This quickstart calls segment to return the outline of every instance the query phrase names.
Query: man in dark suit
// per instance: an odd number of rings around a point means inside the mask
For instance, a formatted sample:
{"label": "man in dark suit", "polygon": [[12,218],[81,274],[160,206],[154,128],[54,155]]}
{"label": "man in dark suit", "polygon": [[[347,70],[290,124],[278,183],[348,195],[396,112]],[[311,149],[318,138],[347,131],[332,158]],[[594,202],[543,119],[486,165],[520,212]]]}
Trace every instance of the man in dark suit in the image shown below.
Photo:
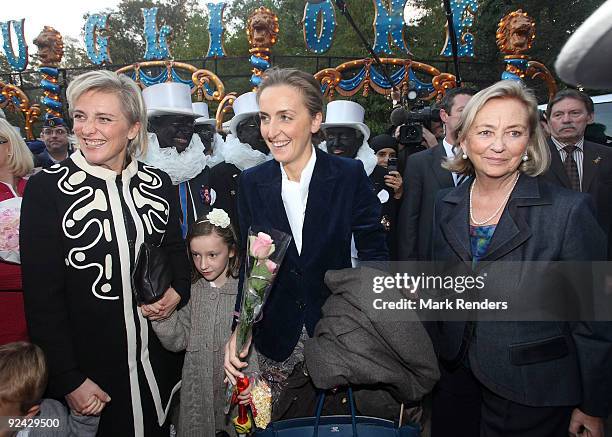
{"label": "man in dark suit", "polygon": [[550,181],[570,189],[587,193],[591,195],[595,204],[598,222],[608,236],[608,260],[612,254],[612,214],[610,202],[612,198],[612,149],[602,145],[584,140],[584,133],[587,125],[592,123],[594,118],[594,109],[593,102],[590,97],[574,89],[567,89],[557,93],[548,106],[547,113],[551,135],[549,142],[551,154],[551,166],[545,176]]}
{"label": "man in dark suit", "polygon": [[465,105],[475,93],[473,89],[457,88],[447,91],[440,105],[440,116],[445,127],[445,136],[439,145],[427,150],[410,155],[407,159],[403,175],[404,179],[404,198],[400,211],[397,224],[399,235],[399,260],[431,260],[431,244],[433,209],[436,193],[441,189],[456,186],[460,181],[459,176],[441,168],[442,159],[452,155],[456,139],[455,128]]}
{"label": "man in dark suit", "polygon": [[34,156],[34,163],[35,167],[47,168],[54,164],[62,161],[66,159],[71,151],[68,139],[68,128],[62,118],[52,117],[45,120],[43,124],[43,128],[41,132],[41,139],[44,143],[45,149]]}

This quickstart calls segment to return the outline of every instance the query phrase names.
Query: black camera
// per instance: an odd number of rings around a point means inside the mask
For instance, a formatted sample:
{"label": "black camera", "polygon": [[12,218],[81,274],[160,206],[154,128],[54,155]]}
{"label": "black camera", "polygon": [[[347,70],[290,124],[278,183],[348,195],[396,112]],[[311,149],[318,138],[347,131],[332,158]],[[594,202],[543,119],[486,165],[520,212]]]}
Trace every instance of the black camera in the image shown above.
{"label": "black camera", "polygon": [[387,172],[389,173],[393,171],[397,171],[398,169],[398,158],[394,157],[390,157],[389,159],[388,157]]}
{"label": "black camera", "polygon": [[420,145],[422,141],[422,125],[419,123],[408,123],[401,126],[399,132],[398,142],[403,145]]}
{"label": "black camera", "polygon": [[432,121],[441,121],[440,116],[440,109],[434,108],[422,105],[415,106],[409,111],[403,108],[397,108],[392,112],[391,117],[392,123],[400,126],[398,141],[401,144],[409,146],[417,146],[421,144],[423,138],[422,133],[423,125],[430,126]]}
{"label": "black camera", "polygon": [[440,114],[440,109],[436,108],[432,108],[429,106],[420,105],[422,106],[415,106],[408,114],[408,120],[415,122],[419,122],[425,124],[429,124],[433,121],[439,122],[441,121]]}

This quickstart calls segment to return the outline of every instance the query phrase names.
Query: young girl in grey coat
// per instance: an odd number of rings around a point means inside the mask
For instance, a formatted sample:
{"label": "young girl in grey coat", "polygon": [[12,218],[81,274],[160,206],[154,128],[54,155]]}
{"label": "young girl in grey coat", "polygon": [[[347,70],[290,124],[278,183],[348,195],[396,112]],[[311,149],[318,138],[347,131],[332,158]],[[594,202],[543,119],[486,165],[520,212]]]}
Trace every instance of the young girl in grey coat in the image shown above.
{"label": "young girl in grey coat", "polygon": [[221,209],[213,209],[209,214],[197,221],[191,226],[187,236],[187,242],[193,266],[191,297],[187,305],[164,320],[152,322],[154,330],[165,348],[176,352],[186,350],[182,376],[178,433],[179,437],[215,436],[220,430],[235,435],[232,423],[224,414],[224,376],[223,364],[224,346],[230,335],[238,284],[239,258],[236,236],[227,213]]}

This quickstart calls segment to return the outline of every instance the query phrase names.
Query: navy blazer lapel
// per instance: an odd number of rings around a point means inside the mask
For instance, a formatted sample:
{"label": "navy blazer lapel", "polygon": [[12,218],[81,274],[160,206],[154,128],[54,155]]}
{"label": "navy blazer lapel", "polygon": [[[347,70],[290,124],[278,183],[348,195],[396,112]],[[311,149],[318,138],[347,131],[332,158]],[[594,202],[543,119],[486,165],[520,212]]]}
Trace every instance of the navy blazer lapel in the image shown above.
{"label": "navy blazer lapel", "polygon": [[[257,183],[257,189],[264,204],[261,208],[265,210],[265,215],[274,228],[285,233],[292,235],[291,228],[288,221],[282,198],[282,177],[279,163],[275,161],[267,175],[261,178],[261,181]],[[292,238],[289,251],[293,245],[293,250],[296,250],[294,242]]]}
{"label": "navy blazer lapel", "polygon": [[300,258],[306,259],[309,254],[317,252],[316,243],[321,240],[313,237],[318,233],[318,229],[325,228],[328,217],[325,213],[329,208],[332,203],[333,194],[336,190],[335,184],[338,176],[332,169],[332,163],[328,154],[315,147],[316,161],[308,191],[308,197],[302,233],[302,246]]}
{"label": "navy blazer lapel", "polygon": [[550,168],[553,173],[557,178],[563,187],[571,189],[571,185],[563,164],[561,160],[560,154],[557,148],[552,139],[548,139],[549,144],[551,156],[551,164]]}
{"label": "navy blazer lapel", "polygon": [[435,176],[438,182],[440,187],[454,187],[454,182],[453,177],[451,172],[441,167],[443,160],[446,156],[445,151],[443,144],[440,144],[432,149],[432,169]]}
{"label": "navy blazer lapel", "polygon": [[469,191],[472,181],[470,180],[456,188],[446,195],[443,199],[446,203],[455,204],[451,208],[448,214],[448,219],[442,218],[440,225],[443,233],[447,241],[453,250],[459,257],[462,261],[471,261],[472,257],[469,233]]}
{"label": "navy blazer lapel", "polygon": [[593,149],[589,143],[585,141],[583,147],[583,163],[582,186],[582,192],[589,192],[590,185],[594,178],[597,170],[595,162],[597,158],[597,153]]}

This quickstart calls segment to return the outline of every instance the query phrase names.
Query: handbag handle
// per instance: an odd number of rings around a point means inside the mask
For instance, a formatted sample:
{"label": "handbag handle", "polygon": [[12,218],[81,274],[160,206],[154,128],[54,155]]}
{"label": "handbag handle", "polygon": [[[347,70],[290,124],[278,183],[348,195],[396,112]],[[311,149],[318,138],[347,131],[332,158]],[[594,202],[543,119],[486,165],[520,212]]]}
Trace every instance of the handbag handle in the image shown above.
{"label": "handbag handle", "polygon": [[[349,385],[348,390],[348,394],[351,416],[351,420],[353,433],[353,437],[358,437],[357,431],[356,418],[356,410],[354,402],[353,393],[352,389]],[[318,433],[320,420],[324,403],[325,397],[325,392],[322,392],[319,398],[316,412],[314,428],[313,437],[318,437]]]}

